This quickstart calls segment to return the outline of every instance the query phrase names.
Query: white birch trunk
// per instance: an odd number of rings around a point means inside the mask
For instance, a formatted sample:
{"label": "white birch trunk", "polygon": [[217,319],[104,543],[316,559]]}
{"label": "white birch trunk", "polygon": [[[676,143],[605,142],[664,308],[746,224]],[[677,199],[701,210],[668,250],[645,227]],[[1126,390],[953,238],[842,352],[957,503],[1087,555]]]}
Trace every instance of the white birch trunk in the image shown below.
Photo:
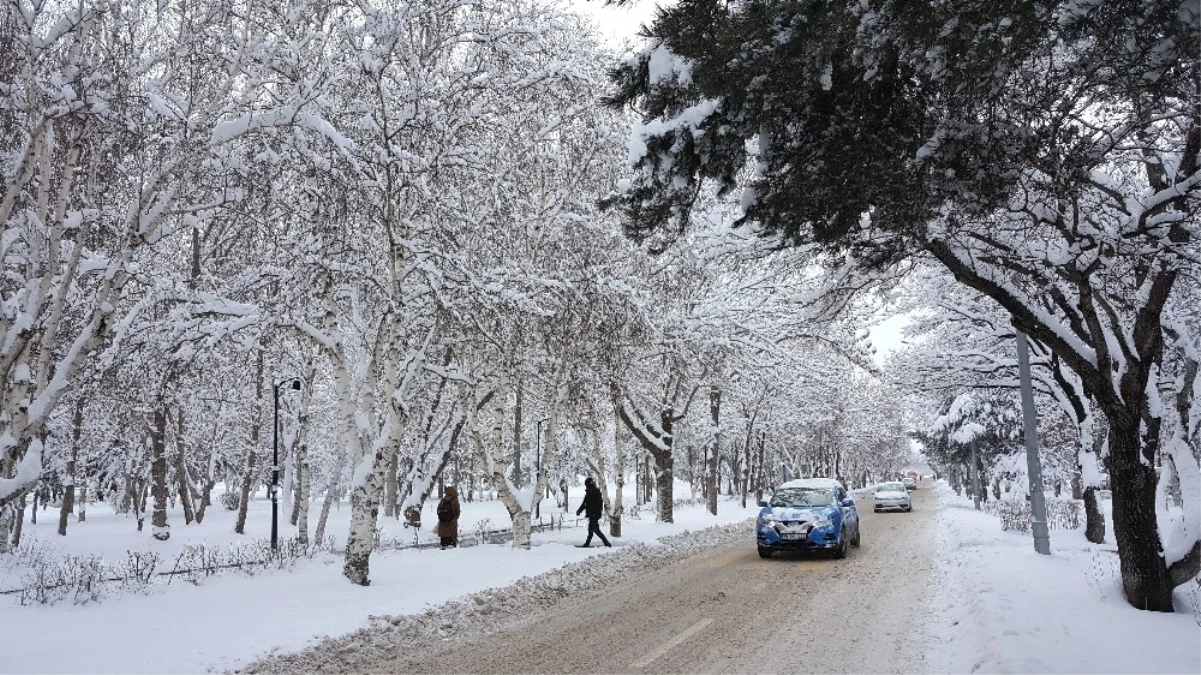
{"label": "white birch trunk", "polygon": [[384,455],[382,446],[370,455],[363,457],[355,472],[357,478],[361,473],[361,479],[355,483],[351,493],[351,520],[348,534],[343,572],[344,576],[353,583],[365,586],[370,584],[369,573],[369,563],[370,555],[374,547],[380,501],[384,477],[383,473]]}
{"label": "white birch trunk", "polygon": [[297,501],[296,523],[297,529],[297,541],[301,544],[309,544],[309,522],[310,491],[311,486],[307,444],[302,443],[298,448],[297,456],[299,473],[298,488],[296,497]]}
{"label": "white birch trunk", "polygon": [[548,436],[538,476],[530,491],[524,493],[509,481],[503,462],[497,460],[505,456],[503,441],[505,410],[510,379],[511,363],[507,358],[501,370],[492,410],[492,426],[486,440],[480,433],[475,416],[476,406],[474,392],[463,404],[479,462],[485,469],[485,477],[491,484],[510,515],[514,534],[513,548],[529,549],[531,545],[531,513],[545,491],[547,481],[546,458],[555,456],[557,447],[557,433],[561,396],[556,375],[555,394],[551,407],[547,432]]}
{"label": "white birch trunk", "polygon": [[612,507],[609,514],[611,536],[620,538],[622,527],[623,505],[624,473],[627,461],[624,442],[621,436],[621,423],[620,419],[614,419],[614,428],[615,461],[614,472],[615,494]]}
{"label": "white birch trunk", "polygon": [[[375,394],[380,392],[385,419],[369,450],[363,454],[356,468],[351,497],[352,512],[343,573],[351,582],[360,585],[369,585],[369,560],[376,543],[379,509],[382,500],[386,468],[397,449],[402,433],[403,420],[399,400],[404,393],[397,369],[398,359],[395,348],[396,329],[393,316],[385,312],[380,321],[377,336],[360,398],[359,408],[355,412],[359,439],[365,439],[369,430],[370,413],[375,409]],[[360,448],[367,445],[360,441]]]}

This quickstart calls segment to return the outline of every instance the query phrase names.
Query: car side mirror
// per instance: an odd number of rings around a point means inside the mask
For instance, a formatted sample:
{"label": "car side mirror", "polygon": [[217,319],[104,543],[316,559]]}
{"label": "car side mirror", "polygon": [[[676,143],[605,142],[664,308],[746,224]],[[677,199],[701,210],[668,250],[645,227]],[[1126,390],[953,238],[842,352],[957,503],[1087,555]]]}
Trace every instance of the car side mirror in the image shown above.
{"label": "car side mirror", "polygon": [[847,507],[853,507],[857,504],[853,498],[848,497],[843,499],[840,506]]}
{"label": "car side mirror", "polygon": [[759,507],[763,507],[765,508],[770,507],[770,503],[766,500],[758,500],[758,505]]}

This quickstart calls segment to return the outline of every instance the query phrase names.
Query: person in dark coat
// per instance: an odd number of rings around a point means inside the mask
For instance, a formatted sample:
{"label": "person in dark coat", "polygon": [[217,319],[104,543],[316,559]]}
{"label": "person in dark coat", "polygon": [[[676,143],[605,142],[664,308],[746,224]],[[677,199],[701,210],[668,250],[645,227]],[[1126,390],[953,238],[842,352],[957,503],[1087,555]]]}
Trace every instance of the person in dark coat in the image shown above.
{"label": "person in dark coat", "polygon": [[451,486],[446,488],[444,495],[437,507],[438,524],[437,529],[442,549],[452,546],[457,548],[458,528],[458,520],[460,516],[460,505],[456,488]]}
{"label": "person in dark coat", "polygon": [[585,482],[585,497],[577,512],[577,516],[584,512],[589,522],[588,536],[582,547],[589,547],[594,534],[599,537],[602,543],[607,547],[612,546],[600,530],[599,522],[603,512],[603,498],[592,477],[588,477]]}

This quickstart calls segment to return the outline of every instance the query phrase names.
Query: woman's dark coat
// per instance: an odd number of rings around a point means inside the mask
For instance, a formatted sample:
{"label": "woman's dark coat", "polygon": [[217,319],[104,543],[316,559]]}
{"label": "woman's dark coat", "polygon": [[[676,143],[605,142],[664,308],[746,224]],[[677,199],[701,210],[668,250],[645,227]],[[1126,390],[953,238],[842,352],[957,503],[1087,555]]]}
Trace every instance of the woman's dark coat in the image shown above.
{"label": "woman's dark coat", "polygon": [[439,536],[443,538],[458,538],[458,520],[460,516],[460,505],[456,488],[447,487],[444,496],[440,501],[437,508]]}

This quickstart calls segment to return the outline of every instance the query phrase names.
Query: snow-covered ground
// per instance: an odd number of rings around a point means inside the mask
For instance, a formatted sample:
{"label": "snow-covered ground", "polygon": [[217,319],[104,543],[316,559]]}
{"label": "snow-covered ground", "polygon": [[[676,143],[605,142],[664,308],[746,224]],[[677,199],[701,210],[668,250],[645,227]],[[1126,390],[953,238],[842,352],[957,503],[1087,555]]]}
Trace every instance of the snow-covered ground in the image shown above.
{"label": "snow-covered ground", "polygon": [[1098,546],[1086,542],[1082,531],[1051,530],[1052,556],[1036,555],[1030,534],[1001,531],[997,517],[973,510],[970,499],[959,497],[941,480],[937,487],[941,506],[937,521],[937,548],[939,552],[939,591],[931,605],[930,672],[1055,673],[1201,673],[1201,610],[1195,588],[1177,588],[1177,614],[1146,613],[1131,608],[1122,597],[1116,550],[1110,530],[1106,544]]}
{"label": "snow-covered ground", "polygon": [[[744,511],[736,502],[723,500],[715,517],[699,505],[676,508],[674,524],[656,523],[652,508],[643,507],[640,519],[626,519],[616,549],[575,547],[586,535],[585,527],[571,527],[582,489],[572,490],[567,529],[535,534],[530,551],[513,550],[507,545],[490,545],[450,550],[385,551],[372,555],[370,587],[353,586],[341,576],[341,557],[324,553],[287,571],[274,570],[250,576],[235,571],[211,577],[198,586],[179,581],[150,587],[145,593],[119,595],[84,605],[18,606],[15,595],[0,596],[0,630],[4,645],[0,673],[179,673],[229,670],[272,652],[297,650],[317,638],[347,633],[363,626],[372,615],[408,615],[484,589],[505,586],[526,577],[639,542],[653,544],[659,537],[745,520],[758,511],[751,502]],[[169,542],[154,541],[147,531],[137,534],[133,521],[114,514],[102,504],[90,504],[86,523],[70,522],[68,537],[56,536],[57,514],[51,509],[40,514],[37,527],[26,522],[23,546],[52,546],[59,554],[99,554],[114,562],[125,559],[127,550],[153,550],[169,561],[188,543],[229,544],[270,534],[270,502],[260,499],[252,502],[245,538],[233,533],[234,513],[215,507],[201,526],[183,526],[181,513],[171,512],[172,532]],[[481,522],[490,528],[508,527],[510,519],[499,501],[463,503],[460,536],[469,536]],[[344,542],[350,512],[348,503],[330,517],[329,534]],[[385,538],[414,536],[397,521],[381,518]],[[0,567],[0,588],[11,588],[21,581]],[[544,518],[565,513],[549,498],[541,506]],[[428,528],[436,520],[431,502],[422,517]],[[281,536],[294,536],[294,528],[281,525]],[[676,493],[688,495],[686,485]]]}

